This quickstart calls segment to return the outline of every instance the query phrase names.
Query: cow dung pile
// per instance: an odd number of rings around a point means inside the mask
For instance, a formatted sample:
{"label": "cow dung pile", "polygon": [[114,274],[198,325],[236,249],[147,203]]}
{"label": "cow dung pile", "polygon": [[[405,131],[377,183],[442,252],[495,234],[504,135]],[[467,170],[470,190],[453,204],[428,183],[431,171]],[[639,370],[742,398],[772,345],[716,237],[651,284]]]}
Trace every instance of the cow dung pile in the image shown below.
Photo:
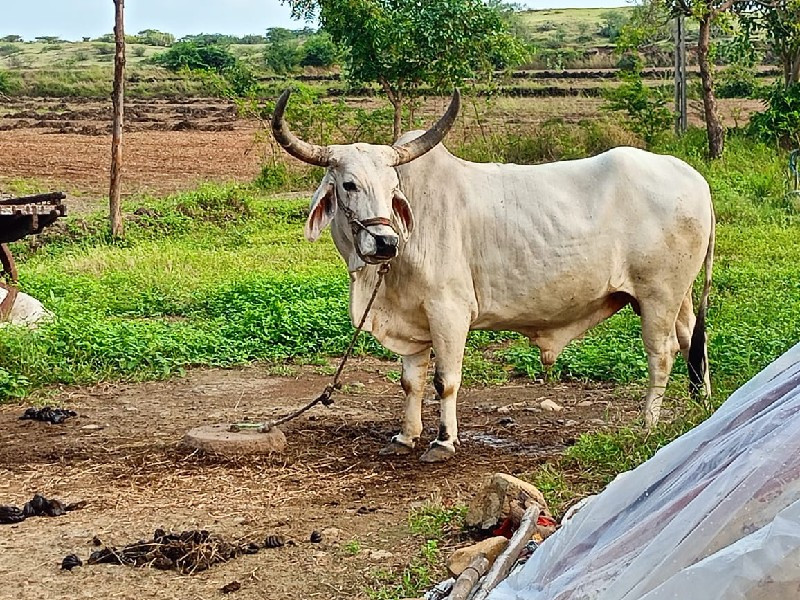
{"label": "cow dung pile", "polygon": [[264,546],[254,543],[231,543],[205,530],[189,530],[178,533],[169,533],[157,528],[151,541],[141,540],[119,549],[107,546],[100,550],[93,552],[87,561],[90,565],[103,563],[141,567],[151,567],[163,570],[175,570],[184,574],[193,574],[207,569],[216,564],[226,562],[245,554],[255,554]]}
{"label": "cow dung pile", "polygon": [[77,412],[66,409],[54,408],[48,406],[38,409],[34,407],[29,408],[18,418],[21,420],[33,420],[50,423],[54,425],[63,423],[68,418],[77,416]]}

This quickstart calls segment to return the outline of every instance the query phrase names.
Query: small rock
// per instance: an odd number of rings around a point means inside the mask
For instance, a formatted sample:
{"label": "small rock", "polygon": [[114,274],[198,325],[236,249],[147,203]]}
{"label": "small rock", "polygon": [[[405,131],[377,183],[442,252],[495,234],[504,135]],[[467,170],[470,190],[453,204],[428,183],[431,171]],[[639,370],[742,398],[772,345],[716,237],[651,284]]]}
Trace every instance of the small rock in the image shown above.
{"label": "small rock", "polygon": [[514,419],[510,417],[503,417],[505,418],[501,418],[498,422],[499,425],[506,427],[512,426],[516,423]]}
{"label": "small rock", "polygon": [[603,426],[607,424],[606,423],[603,419],[598,418],[594,418],[589,421],[590,424]]}
{"label": "small rock", "polygon": [[458,549],[447,561],[447,567],[451,574],[457,577],[465,570],[476,556],[483,554],[488,560],[491,567],[497,557],[507,547],[509,540],[503,536],[497,536],[482,541],[473,545]]}
{"label": "small rock", "polygon": [[547,510],[547,504],[541,492],[533,485],[507,474],[497,472],[481,489],[469,504],[466,519],[466,524],[471,527],[477,527],[481,529],[488,529],[495,526],[511,515],[511,502],[515,501],[524,507],[530,501],[537,503],[542,509]]}
{"label": "small rock", "polygon": [[103,429],[103,426],[98,424],[89,424],[82,427],[81,426],[81,430],[88,431],[94,431]]}
{"label": "small rock", "polygon": [[561,406],[552,400],[548,399],[544,399],[540,404],[541,408],[548,411],[558,412],[564,409]]}
{"label": "small rock", "polygon": [[584,408],[589,407],[593,405],[593,402],[589,400],[585,400],[580,402],[576,404],[577,407]]}
{"label": "small rock", "polygon": [[309,537],[311,543],[321,543],[323,538],[321,533],[320,532],[315,530],[311,533],[310,538]]}
{"label": "small rock", "polygon": [[393,553],[385,550],[371,550],[368,554],[369,559],[377,561],[385,561],[390,559],[394,557]]}
{"label": "small rock", "polygon": [[501,406],[496,409],[497,414],[507,414],[511,412],[511,407],[509,406]]}
{"label": "small rock", "polygon": [[573,427],[578,425],[578,422],[575,420],[569,419],[565,421],[564,426],[567,427]]}
{"label": "small rock", "polygon": [[82,560],[78,556],[73,554],[65,556],[61,564],[61,569],[71,571],[73,568],[82,566],[83,564]]}
{"label": "small rock", "polygon": [[364,383],[360,382],[354,382],[349,385],[351,391],[356,392],[361,392],[365,390],[366,389],[366,385]]}

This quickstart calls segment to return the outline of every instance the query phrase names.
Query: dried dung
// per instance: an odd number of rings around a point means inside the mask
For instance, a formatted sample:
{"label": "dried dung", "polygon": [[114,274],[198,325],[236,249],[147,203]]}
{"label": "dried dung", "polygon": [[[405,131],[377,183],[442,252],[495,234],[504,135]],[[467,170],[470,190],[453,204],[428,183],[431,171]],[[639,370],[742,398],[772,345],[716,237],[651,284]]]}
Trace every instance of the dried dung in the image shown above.
{"label": "dried dung", "polygon": [[226,594],[232,593],[237,591],[241,589],[241,583],[237,581],[233,581],[220,588],[221,593]]}
{"label": "dried dung", "polygon": [[4,505],[0,507],[0,524],[11,524],[18,523],[29,517],[36,516],[47,516],[51,517],[60,516],[69,511],[76,510],[85,507],[85,502],[81,502],[65,505],[62,501],[55,499],[48,499],[40,494],[35,494],[33,498],[24,505],[22,509],[15,506]]}
{"label": "dried dung", "polygon": [[178,533],[167,533],[162,529],[157,529],[154,533],[152,541],[141,540],[119,549],[112,547],[106,547],[91,554],[87,564],[98,564],[105,563],[143,567],[147,566],[163,570],[175,570],[184,574],[193,574],[207,569],[216,564],[225,562],[245,554],[254,554],[260,550],[260,545],[253,543],[231,543],[205,530],[189,530]]}
{"label": "dried dung", "polygon": [[65,557],[62,562],[61,567],[62,570],[72,570],[73,568],[82,566],[83,564],[82,560],[78,556],[74,554],[70,554]]}
{"label": "dried dung", "polygon": [[27,409],[19,419],[22,420],[33,420],[55,424],[62,424],[67,418],[77,416],[77,412],[70,410],[63,409],[46,406],[40,409],[33,407]]}
{"label": "dried dung", "polygon": [[276,548],[283,547],[286,542],[284,536],[274,535],[268,535],[265,540],[264,545],[265,548]]}

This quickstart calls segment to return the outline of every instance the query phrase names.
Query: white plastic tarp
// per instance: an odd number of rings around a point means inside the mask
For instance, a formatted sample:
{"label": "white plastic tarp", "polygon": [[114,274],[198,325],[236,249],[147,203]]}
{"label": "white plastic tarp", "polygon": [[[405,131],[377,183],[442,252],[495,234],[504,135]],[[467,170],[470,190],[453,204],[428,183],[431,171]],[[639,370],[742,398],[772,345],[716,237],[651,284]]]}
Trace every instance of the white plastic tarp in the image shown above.
{"label": "white plastic tarp", "polygon": [[733,394],[708,420],[659,451],[652,459],[615,480],[602,493],[590,501],[488,597],[492,600],[800,600],[800,347],[799,343]]}

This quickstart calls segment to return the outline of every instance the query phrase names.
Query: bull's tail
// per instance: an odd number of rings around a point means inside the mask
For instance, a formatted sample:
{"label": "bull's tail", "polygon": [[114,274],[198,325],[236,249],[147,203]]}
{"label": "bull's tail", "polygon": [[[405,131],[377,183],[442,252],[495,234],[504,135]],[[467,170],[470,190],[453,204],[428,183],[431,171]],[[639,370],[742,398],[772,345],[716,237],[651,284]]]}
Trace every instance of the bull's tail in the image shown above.
{"label": "bull's tail", "polygon": [[712,225],[707,252],[704,263],[705,280],[701,300],[699,304],[695,325],[692,334],[688,358],[688,365],[690,388],[690,393],[693,398],[700,398],[704,391],[710,395],[710,388],[705,390],[705,383],[709,367],[707,358],[706,335],[705,322],[712,279],[713,261],[715,242],[715,229],[716,223],[713,203],[711,207]]}

